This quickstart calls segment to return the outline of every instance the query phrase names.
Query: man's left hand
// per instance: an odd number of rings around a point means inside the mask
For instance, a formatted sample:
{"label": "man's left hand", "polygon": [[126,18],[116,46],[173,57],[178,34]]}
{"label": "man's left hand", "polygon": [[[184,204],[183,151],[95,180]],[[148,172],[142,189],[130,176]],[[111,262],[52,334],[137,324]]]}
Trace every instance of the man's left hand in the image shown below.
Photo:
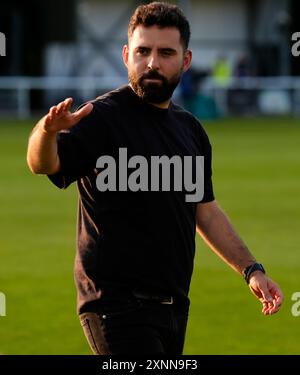
{"label": "man's left hand", "polygon": [[265,315],[270,315],[275,313],[279,310],[281,305],[283,301],[283,295],[281,290],[278,285],[269,278],[266,275],[259,271],[256,271],[250,276],[249,287],[251,291],[259,300],[263,305],[262,313]]}

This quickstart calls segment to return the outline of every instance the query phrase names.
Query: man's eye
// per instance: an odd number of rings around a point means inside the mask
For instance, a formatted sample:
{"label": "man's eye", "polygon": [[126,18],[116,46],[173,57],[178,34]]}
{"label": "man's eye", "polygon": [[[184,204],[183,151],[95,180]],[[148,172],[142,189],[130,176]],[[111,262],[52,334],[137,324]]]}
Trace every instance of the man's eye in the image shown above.
{"label": "man's eye", "polygon": [[146,49],[140,49],[136,52],[140,55],[145,55],[147,51]]}
{"label": "man's eye", "polygon": [[167,56],[171,56],[173,53],[173,51],[167,50],[163,50],[162,53],[162,55]]}

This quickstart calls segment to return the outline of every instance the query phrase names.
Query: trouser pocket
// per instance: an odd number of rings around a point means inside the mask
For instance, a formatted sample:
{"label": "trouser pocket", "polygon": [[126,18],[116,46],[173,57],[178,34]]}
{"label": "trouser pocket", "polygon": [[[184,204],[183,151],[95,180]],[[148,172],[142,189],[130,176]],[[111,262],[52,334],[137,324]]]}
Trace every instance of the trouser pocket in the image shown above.
{"label": "trouser pocket", "polygon": [[105,338],[102,321],[100,317],[97,313],[91,312],[87,312],[79,315],[79,319],[85,335],[90,347],[95,355],[107,355],[111,354],[108,344]]}

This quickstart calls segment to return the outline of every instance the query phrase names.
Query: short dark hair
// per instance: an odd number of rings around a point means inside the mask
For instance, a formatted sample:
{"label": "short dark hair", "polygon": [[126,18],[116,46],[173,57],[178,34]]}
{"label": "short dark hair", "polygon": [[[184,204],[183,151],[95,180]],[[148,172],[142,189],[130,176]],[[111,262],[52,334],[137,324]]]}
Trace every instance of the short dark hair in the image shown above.
{"label": "short dark hair", "polygon": [[128,31],[128,42],[136,27],[140,25],[147,27],[151,26],[156,25],[162,28],[167,27],[174,27],[178,29],[180,33],[180,38],[185,50],[188,48],[190,37],[190,26],[188,21],[179,7],[175,5],[163,2],[152,2],[145,5],[141,5],[137,7],[131,18],[129,22]]}

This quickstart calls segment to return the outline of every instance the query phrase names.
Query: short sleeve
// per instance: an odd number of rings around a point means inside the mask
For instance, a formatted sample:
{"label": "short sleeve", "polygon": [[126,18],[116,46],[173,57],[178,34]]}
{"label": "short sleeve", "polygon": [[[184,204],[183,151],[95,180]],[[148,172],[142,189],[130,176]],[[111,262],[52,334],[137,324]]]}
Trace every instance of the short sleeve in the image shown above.
{"label": "short sleeve", "polygon": [[203,150],[204,162],[204,194],[202,200],[198,203],[207,203],[213,201],[215,198],[213,189],[212,174],[212,148],[208,137],[201,124],[199,123],[198,123],[200,134],[201,149]]}
{"label": "short sleeve", "polygon": [[48,176],[48,177],[57,187],[65,189],[73,182],[89,174],[96,166],[96,162],[98,158],[104,151],[106,138],[105,121],[101,116],[98,109],[96,109],[94,104],[92,112],[73,127],[71,129],[62,131],[58,133],[57,138],[58,155],[60,160],[61,167],[59,172]]}

